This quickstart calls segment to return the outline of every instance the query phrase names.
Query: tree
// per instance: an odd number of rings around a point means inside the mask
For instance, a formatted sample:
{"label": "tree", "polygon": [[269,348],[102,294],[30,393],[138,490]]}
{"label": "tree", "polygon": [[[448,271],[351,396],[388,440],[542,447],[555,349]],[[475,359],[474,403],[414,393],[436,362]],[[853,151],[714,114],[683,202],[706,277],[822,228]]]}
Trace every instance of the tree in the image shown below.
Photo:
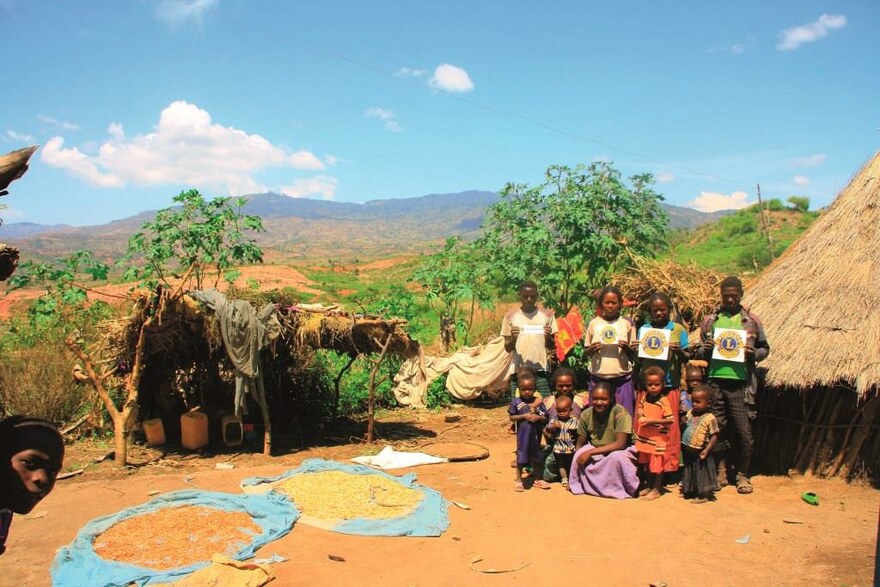
{"label": "tree", "polygon": [[622,180],[620,172],[606,162],[600,161],[587,166],[552,166],[545,172],[545,181],[537,186],[508,183],[501,193],[501,200],[489,208],[484,223],[484,235],[475,243],[489,261],[493,281],[506,291],[514,291],[521,280],[536,279],[548,306],[564,313],[573,305],[590,298],[594,288],[604,285],[610,275],[631,263],[630,254],[651,257],[664,244],[668,218],[659,203],[664,199],[650,187],[654,180],[650,174],[632,175],[629,188]]}
{"label": "tree", "polygon": [[787,199],[787,201],[791,206],[792,209],[799,212],[804,213],[808,212],[810,204],[810,199],[807,197],[792,196]]}
{"label": "tree", "polygon": [[141,260],[142,264],[129,266],[124,275],[125,280],[137,280],[152,289],[161,283],[168,286],[170,277],[184,278],[182,287],[201,289],[207,277],[213,273],[215,287],[221,277],[231,282],[240,275],[234,266],[262,262],[262,251],[246,233],[263,231],[262,220],[257,216],[243,214],[240,209],[247,201],[243,198],[222,197],[207,201],[196,189],[180,192],[174,199],[179,205],[158,211],[154,220],[144,223],[141,231],[130,237],[124,263]]}
{"label": "tree", "polygon": [[[465,334],[465,344],[467,344],[467,335],[473,323],[474,314],[477,305],[484,306],[492,300],[491,288],[487,280],[482,256],[474,244],[463,244],[460,237],[449,237],[442,251],[426,257],[411,279],[417,283],[425,290],[427,301],[440,316],[441,335],[446,351],[450,343],[450,324],[454,336],[454,328],[461,323]],[[460,317],[461,307],[463,303],[468,307],[468,318],[466,322]]]}

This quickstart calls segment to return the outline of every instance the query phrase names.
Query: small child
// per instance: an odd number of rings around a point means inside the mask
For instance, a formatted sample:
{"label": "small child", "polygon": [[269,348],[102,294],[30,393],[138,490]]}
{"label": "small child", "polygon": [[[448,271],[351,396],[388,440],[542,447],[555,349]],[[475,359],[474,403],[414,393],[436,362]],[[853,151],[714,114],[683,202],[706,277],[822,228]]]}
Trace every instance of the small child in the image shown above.
{"label": "small child", "polygon": [[579,419],[573,416],[573,403],[572,398],[566,395],[559,395],[555,401],[555,407],[556,417],[551,419],[544,430],[545,439],[552,449],[554,464],[558,472],[563,488],[569,489],[568,476],[571,465],[575,447]]}
{"label": "small child", "polygon": [[714,498],[714,492],[719,489],[712,451],[718,439],[719,429],[716,417],[708,410],[712,397],[712,388],[707,385],[700,385],[691,393],[692,408],[685,417],[686,426],[682,438],[684,469],[682,480],[682,491],[686,499],[693,499],[693,503],[704,503]]}
{"label": "small child", "polygon": [[[510,421],[516,424],[517,449],[516,454],[516,476],[515,491],[520,492],[524,491],[522,480],[523,469],[530,465],[537,474],[540,469],[540,428],[547,421],[546,410],[542,401],[535,395],[536,379],[535,373],[529,369],[522,369],[517,376],[519,397],[512,399],[509,408]],[[535,481],[533,486],[542,489],[549,489],[550,485],[541,478]]]}
{"label": "small child", "polygon": [[686,393],[683,393],[680,402],[680,412],[682,416],[688,412],[692,407],[691,398],[692,392],[705,383],[703,368],[696,365],[688,364],[685,369],[685,380],[687,389]]}
{"label": "small child", "polygon": [[634,424],[639,463],[645,476],[645,487],[639,492],[639,496],[647,500],[660,498],[660,491],[666,460],[666,451],[669,438],[670,426],[674,423],[673,414],[668,398],[662,394],[664,387],[665,372],[658,366],[650,366],[644,370],[645,391],[640,392],[636,407],[636,420]]}
{"label": "small child", "polygon": [[5,551],[5,544],[14,513],[27,514],[52,490],[63,462],[64,446],[61,434],[53,424],[41,419],[13,416],[0,421],[0,555]]}

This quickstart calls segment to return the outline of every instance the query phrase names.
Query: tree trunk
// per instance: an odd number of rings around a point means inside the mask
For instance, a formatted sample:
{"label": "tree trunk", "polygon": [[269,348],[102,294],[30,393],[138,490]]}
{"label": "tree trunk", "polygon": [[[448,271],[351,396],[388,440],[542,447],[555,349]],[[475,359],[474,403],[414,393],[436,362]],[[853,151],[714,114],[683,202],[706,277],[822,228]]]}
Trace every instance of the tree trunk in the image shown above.
{"label": "tree trunk", "polygon": [[341,380],[345,372],[349,370],[359,355],[352,355],[349,361],[339,372],[334,382],[334,394],[332,410],[332,423],[335,424],[338,416],[338,406],[340,395],[340,390]]}

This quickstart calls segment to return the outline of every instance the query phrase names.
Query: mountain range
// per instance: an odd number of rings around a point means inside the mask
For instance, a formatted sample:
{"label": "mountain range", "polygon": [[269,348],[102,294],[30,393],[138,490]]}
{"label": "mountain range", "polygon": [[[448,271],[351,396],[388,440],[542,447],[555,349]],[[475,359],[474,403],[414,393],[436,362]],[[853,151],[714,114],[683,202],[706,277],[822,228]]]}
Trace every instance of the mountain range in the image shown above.
{"label": "mountain range", "polygon": [[[497,193],[485,191],[467,191],[459,193],[431,194],[418,197],[377,200],[360,203],[294,198],[274,193],[247,195],[243,213],[261,216],[266,230],[257,236],[257,241],[266,253],[267,260],[281,260],[369,258],[424,252],[448,236],[459,235],[466,239],[478,237],[486,208],[500,199]],[[0,241],[19,247],[26,257],[57,257],[82,249],[90,249],[100,256],[117,258],[124,252],[128,237],[155,215],[155,211],[146,211],[130,217],[94,226],[43,225],[23,222],[3,224],[0,228]],[[692,228],[717,219],[723,212],[708,214],[692,209],[663,203],[672,228]]]}

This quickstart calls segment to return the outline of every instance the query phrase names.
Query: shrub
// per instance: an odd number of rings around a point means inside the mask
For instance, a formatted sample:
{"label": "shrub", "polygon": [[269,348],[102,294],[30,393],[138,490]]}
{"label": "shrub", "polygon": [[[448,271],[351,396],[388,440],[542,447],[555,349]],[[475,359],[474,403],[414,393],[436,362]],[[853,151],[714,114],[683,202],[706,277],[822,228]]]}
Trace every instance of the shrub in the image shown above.
{"label": "shrub", "polygon": [[43,418],[58,423],[66,423],[75,419],[88,401],[90,394],[90,389],[75,382],[71,372],[72,361],[62,341],[57,341],[29,348],[22,348],[6,352],[0,364],[0,403],[5,414],[17,414]]}

